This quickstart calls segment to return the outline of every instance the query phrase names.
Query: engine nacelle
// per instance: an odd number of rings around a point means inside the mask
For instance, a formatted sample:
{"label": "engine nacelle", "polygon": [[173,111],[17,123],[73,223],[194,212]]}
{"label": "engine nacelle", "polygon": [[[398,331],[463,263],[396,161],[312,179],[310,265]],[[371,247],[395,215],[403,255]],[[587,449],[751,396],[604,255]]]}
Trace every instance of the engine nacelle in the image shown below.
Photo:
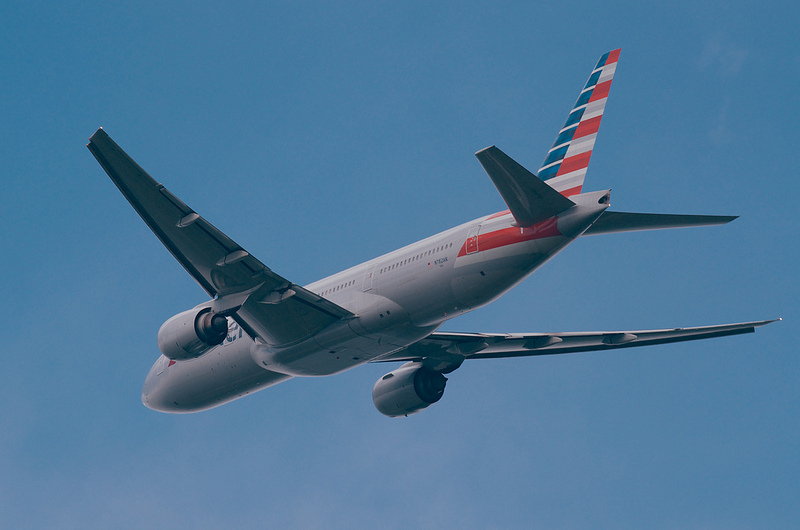
{"label": "engine nacelle", "polygon": [[220,314],[212,313],[210,308],[205,308],[198,311],[193,309],[174,316],[166,321],[159,330],[157,340],[160,351],[168,358],[174,360],[184,360],[198,357],[214,346],[221,344],[226,338],[228,331],[228,319]]}
{"label": "engine nacelle", "polygon": [[427,368],[416,362],[410,362],[387,374],[377,381],[372,390],[374,404],[378,411],[389,417],[406,416],[418,412],[441,399],[444,392],[447,379],[440,373]]}

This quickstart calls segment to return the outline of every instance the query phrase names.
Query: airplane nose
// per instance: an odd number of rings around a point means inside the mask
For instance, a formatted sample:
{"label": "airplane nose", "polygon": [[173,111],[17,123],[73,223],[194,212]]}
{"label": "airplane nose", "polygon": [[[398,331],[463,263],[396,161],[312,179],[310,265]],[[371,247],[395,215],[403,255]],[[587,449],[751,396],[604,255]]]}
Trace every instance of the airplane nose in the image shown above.
{"label": "airplane nose", "polygon": [[162,355],[151,368],[143,384],[141,398],[143,405],[152,410],[167,413],[187,413],[210,408],[204,403],[193,403],[180,386],[176,386],[175,376],[170,377],[170,360]]}
{"label": "airplane nose", "polygon": [[143,385],[141,398],[143,404],[148,408],[160,412],[175,412],[173,404],[169,402],[164,391],[164,385],[159,383],[158,376],[148,375]]}
{"label": "airplane nose", "polygon": [[141,399],[144,405],[152,410],[163,412],[171,412],[173,407],[167,404],[167,397],[165,394],[166,380],[166,374],[165,370],[169,361],[166,357],[161,356],[154,364],[151,368],[143,383]]}
{"label": "airplane nose", "polygon": [[145,379],[142,389],[142,393],[141,398],[143,404],[148,408],[152,408],[150,404],[156,385],[156,364],[150,370],[148,374]]}

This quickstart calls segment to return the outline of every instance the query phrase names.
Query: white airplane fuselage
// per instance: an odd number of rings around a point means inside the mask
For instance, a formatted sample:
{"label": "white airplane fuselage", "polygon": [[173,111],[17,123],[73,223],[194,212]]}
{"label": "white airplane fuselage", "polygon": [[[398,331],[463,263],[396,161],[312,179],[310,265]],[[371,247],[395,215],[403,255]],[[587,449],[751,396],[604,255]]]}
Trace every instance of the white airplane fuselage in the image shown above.
{"label": "white airplane fuselage", "polygon": [[[447,320],[492,302],[516,285],[581,235],[609,207],[608,190],[573,196],[575,206],[559,215],[527,228],[519,228],[508,211],[479,218],[310,284],[305,288],[350,311],[357,316],[332,324],[311,338],[292,344],[275,347],[254,340],[230,318],[227,340],[194,359],[174,361],[162,355],[152,367],[144,383],[142,401],[150,409],[175,413],[200,411],[220,405],[296,376],[322,376],[334,374],[379,359],[427,337]],[[208,301],[197,308],[211,306]]]}
{"label": "white airplane fuselage", "polygon": [[445,321],[490,303],[501,296],[582,235],[727,224],[737,217],[726,215],[690,215],[608,211],[609,191],[581,193],[619,57],[620,49],[604,53],[596,63],[536,174],[530,171],[492,144],[474,154],[510,210],[479,218],[303,287],[278,274],[197,213],[141,168],[101,127],[90,137],[87,147],[118,189],[169,252],[210,297],[209,301],[169,318],[158,331],[157,342],[162,354],[146,376],[141,399],[149,409],[185,414],[215,407],[291,378],[332,375],[369,362],[403,362],[401,366],[382,376],[373,386],[372,399],[377,411],[391,418],[414,414],[441,400],[449,375],[467,359],[490,359],[588,352],[699,340],[749,333],[775,319],[715,325],[615,331],[501,333],[437,332]]}

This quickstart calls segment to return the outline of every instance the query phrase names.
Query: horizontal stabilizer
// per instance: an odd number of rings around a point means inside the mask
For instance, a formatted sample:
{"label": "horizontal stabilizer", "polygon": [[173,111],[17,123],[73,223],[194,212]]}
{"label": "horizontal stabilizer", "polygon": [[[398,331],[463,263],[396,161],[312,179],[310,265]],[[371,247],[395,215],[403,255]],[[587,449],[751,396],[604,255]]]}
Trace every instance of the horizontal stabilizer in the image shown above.
{"label": "horizontal stabilizer", "polygon": [[476,156],[494,183],[520,227],[527,227],[555,216],[575,205],[572,201],[561,194],[508,156],[495,146],[491,146],[476,153]]}
{"label": "horizontal stabilizer", "polygon": [[737,218],[737,216],[695,215],[663,214],[616,212],[606,210],[583,235],[594,235],[610,233],[673,228],[704,226],[725,224]]}

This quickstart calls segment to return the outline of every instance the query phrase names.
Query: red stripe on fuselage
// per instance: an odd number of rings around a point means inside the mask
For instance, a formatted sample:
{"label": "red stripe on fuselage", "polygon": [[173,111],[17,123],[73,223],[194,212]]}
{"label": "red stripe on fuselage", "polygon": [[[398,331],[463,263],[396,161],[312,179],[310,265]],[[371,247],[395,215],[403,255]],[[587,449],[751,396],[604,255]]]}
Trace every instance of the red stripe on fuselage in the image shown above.
{"label": "red stripe on fuselage", "polygon": [[[495,249],[514,244],[537,239],[562,235],[558,230],[557,225],[557,217],[554,217],[526,228],[514,227],[509,227],[483,234],[479,234],[477,247],[479,252]],[[461,257],[467,255],[467,245],[465,241],[456,257]]]}

